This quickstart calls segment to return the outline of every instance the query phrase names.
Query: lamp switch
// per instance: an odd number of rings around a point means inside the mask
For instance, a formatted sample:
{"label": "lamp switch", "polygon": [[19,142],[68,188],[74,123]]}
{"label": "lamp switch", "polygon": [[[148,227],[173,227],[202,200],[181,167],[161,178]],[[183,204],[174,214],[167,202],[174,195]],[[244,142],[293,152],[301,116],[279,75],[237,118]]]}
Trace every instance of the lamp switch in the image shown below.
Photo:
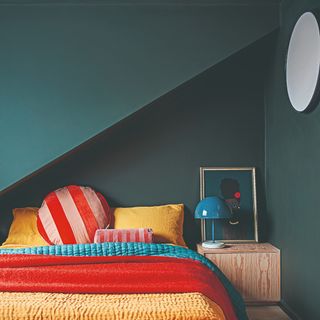
{"label": "lamp switch", "polygon": [[203,216],[207,216],[207,210],[203,210],[202,215]]}

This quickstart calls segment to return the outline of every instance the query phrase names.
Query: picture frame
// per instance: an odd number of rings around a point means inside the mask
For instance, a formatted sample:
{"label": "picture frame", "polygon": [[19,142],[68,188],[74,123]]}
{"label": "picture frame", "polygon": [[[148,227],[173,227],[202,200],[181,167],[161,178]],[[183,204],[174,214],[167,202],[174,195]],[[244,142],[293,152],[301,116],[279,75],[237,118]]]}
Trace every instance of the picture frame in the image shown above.
{"label": "picture frame", "polygon": [[[232,218],[215,220],[215,240],[222,241],[228,243],[251,242],[258,242],[258,219],[256,189],[256,172],[255,167],[200,167],[200,200],[210,196],[218,196],[226,201],[232,212]],[[201,219],[201,231],[202,241],[210,240],[211,232],[211,223],[210,219]]]}

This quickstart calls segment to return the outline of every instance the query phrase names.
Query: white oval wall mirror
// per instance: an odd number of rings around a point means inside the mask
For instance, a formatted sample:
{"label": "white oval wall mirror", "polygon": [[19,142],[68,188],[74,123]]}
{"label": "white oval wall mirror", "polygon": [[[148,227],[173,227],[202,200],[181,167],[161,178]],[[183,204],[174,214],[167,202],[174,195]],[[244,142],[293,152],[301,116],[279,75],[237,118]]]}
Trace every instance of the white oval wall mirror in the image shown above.
{"label": "white oval wall mirror", "polygon": [[316,16],[311,12],[303,13],[296,23],[291,36],[287,54],[286,71],[286,79],[288,95],[291,103],[295,110],[300,112],[309,111],[315,106],[318,94],[319,84],[320,58],[320,34],[319,25]]}

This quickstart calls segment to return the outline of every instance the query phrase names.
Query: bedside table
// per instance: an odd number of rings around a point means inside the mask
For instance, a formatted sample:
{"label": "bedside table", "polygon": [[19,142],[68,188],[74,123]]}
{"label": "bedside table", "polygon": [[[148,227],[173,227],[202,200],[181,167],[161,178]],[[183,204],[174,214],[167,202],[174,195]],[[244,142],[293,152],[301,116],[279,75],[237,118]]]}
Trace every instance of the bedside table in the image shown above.
{"label": "bedside table", "polygon": [[242,295],[246,303],[271,303],[280,301],[280,250],[268,243],[250,243],[242,244],[227,244],[225,248],[219,249],[211,249],[203,248],[201,244],[196,245],[198,253],[204,256],[216,264]]}

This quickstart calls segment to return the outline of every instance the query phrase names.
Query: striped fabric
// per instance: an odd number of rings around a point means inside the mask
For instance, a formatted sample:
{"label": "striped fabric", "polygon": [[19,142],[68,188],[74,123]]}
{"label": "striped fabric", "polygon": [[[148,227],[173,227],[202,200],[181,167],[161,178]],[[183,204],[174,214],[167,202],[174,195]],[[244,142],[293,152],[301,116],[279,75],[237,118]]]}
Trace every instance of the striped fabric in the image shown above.
{"label": "striped fabric", "polygon": [[95,243],[112,242],[137,242],[152,243],[152,239],[153,233],[152,229],[148,228],[139,228],[135,229],[98,229],[95,234],[94,241]]}
{"label": "striped fabric", "polygon": [[109,226],[110,222],[110,209],[108,204],[104,197],[89,187],[71,185],[52,192],[46,196],[38,213],[37,223],[39,232],[46,241],[51,244],[61,244],[92,243],[97,229],[105,228]]}

